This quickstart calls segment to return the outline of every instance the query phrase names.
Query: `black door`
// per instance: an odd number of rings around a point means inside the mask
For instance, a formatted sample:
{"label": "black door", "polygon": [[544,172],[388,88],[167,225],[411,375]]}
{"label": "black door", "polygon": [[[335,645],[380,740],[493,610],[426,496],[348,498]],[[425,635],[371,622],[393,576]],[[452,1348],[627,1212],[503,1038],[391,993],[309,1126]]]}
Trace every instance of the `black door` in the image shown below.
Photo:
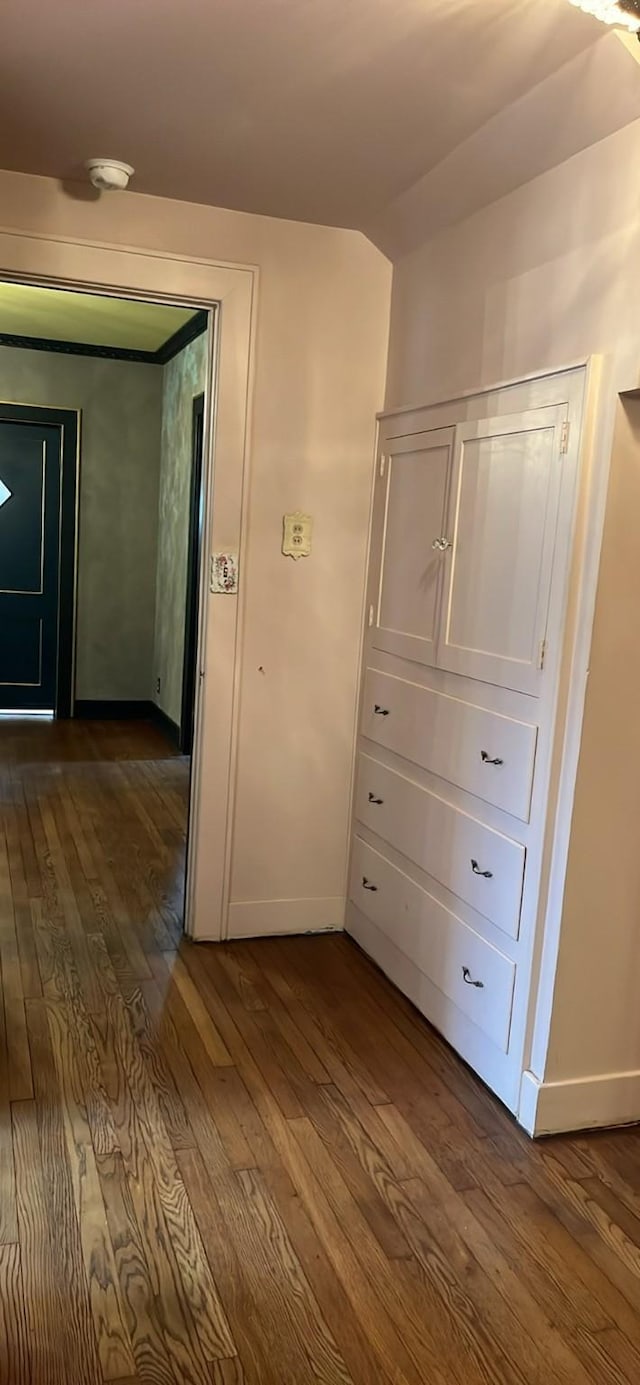
{"label": "black door", "polygon": [[59,604],[62,453],[62,429],[56,425],[0,420],[0,707],[24,710],[56,709]]}

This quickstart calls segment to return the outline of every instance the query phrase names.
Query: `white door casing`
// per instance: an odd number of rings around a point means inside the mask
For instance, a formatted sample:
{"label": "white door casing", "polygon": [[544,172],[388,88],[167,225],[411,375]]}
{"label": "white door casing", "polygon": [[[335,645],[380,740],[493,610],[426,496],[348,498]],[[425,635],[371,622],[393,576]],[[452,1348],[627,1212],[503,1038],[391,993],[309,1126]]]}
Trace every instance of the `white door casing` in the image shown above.
{"label": "white door casing", "polygon": [[[213,342],[208,371],[204,450],[205,504],[198,655],[199,673],[193,750],[185,928],[192,938],[216,940],[226,936],[233,817],[242,619],[242,563],[246,525],[248,450],[258,269],[254,266],[237,265],[83,241],[0,231],[0,275],[11,279],[101,293],[219,308],[216,314],[217,353],[214,367]],[[210,596],[207,578],[210,554],[215,550],[240,552],[241,568],[238,593]]]}

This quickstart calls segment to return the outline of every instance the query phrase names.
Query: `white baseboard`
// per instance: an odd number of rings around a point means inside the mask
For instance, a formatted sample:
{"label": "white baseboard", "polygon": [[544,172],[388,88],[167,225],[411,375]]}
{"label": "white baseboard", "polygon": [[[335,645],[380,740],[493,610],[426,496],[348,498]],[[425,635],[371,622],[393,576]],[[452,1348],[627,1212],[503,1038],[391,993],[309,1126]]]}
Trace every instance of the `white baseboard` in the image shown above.
{"label": "white baseboard", "polygon": [[229,907],[229,938],[272,936],[287,934],[302,934],[310,932],[340,931],[344,928],[345,897],[334,897],[232,902]]}
{"label": "white baseboard", "polygon": [[531,1136],[537,1136],[636,1123],[640,1121],[640,1071],[598,1075],[558,1082],[541,1083],[530,1071],[523,1073],[518,1120]]}

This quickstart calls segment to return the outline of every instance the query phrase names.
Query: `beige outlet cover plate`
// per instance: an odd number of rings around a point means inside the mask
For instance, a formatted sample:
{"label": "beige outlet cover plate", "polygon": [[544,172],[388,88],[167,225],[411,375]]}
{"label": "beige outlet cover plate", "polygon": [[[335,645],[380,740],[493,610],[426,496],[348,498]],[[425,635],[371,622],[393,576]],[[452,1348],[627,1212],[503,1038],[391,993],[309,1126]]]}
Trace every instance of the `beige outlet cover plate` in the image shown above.
{"label": "beige outlet cover plate", "polygon": [[283,515],[283,530],[282,553],[295,559],[309,556],[312,548],[312,531],[313,523],[312,516],[299,511]]}

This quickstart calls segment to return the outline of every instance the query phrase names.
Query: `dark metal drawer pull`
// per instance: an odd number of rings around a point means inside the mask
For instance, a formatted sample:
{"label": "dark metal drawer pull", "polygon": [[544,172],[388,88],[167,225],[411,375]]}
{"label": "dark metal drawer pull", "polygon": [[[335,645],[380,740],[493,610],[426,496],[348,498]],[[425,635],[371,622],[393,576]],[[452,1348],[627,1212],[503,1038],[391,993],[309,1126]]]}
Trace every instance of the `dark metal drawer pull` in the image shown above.
{"label": "dark metal drawer pull", "polygon": [[471,859],[471,865],[473,873],[487,879],[493,878],[493,872],[489,870],[481,870],[476,859]]}
{"label": "dark metal drawer pull", "polygon": [[366,876],[362,876],[362,884],[365,889],[373,892],[377,892],[378,887],[370,882]]}
{"label": "dark metal drawer pull", "polygon": [[498,766],[503,765],[504,761],[501,757],[490,757],[488,753],[484,750],[481,750],[481,758],[483,763]]}
{"label": "dark metal drawer pull", "polygon": [[376,796],[373,792],[368,792],[368,799],[371,804],[382,805],[384,801],[382,798]]}
{"label": "dark metal drawer pull", "polygon": [[462,971],[463,979],[465,983],[476,988],[484,988],[484,983],[481,981],[472,979],[470,970],[467,966],[463,966]]}
{"label": "dark metal drawer pull", "polygon": [[389,715],[389,709],[384,708],[379,704],[374,704],[374,713],[381,716],[385,717]]}

